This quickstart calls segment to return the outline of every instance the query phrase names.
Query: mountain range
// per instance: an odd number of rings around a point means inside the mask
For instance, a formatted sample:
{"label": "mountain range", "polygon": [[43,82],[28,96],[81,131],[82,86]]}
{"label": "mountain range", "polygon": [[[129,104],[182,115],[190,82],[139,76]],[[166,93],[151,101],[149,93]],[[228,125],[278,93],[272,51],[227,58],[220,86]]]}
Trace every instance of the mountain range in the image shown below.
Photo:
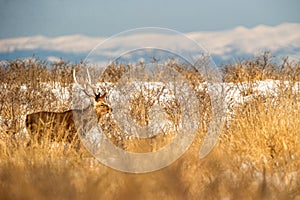
{"label": "mountain range", "polygon": [[[199,32],[185,33],[184,35],[197,43],[208,51],[214,61],[219,65],[243,59],[249,59],[261,54],[265,51],[269,51],[279,60],[284,57],[289,57],[289,59],[298,62],[300,61],[300,23],[286,23],[276,26],[270,26],[260,25],[250,29],[240,26],[230,30],[203,32]],[[92,49],[108,39],[104,37],[91,37],[83,35],[70,35],[66,36],[54,37],[37,36],[13,38],[8,38],[0,39],[0,60],[13,60],[19,58],[26,58],[34,56],[38,58],[47,60],[50,62],[54,62],[62,58],[67,61],[77,63],[81,60],[84,60]],[[107,45],[100,49],[100,53],[106,58],[122,54],[126,50],[131,49],[133,43],[138,44],[137,40],[143,45],[143,39],[147,33],[137,31],[134,35],[128,35],[120,34],[118,38],[112,41]],[[193,51],[194,47],[190,47],[186,44],[182,45],[182,41],[174,39],[170,39],[173,35],[168,35],[168,32],[164,33],[158,32],[152,35],[156,42],[172,48],[179,48],[183,46],[186,51]],[[130,54],[126,56],[130,60]]]}

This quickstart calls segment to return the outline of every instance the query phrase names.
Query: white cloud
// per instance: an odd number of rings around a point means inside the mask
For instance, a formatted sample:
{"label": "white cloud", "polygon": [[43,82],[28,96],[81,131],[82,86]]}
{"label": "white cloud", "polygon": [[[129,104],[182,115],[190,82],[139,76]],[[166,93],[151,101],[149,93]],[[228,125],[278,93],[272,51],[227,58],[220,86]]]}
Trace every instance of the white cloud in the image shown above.
{"label": "white cloud", "polygon": [[42,36],[24,37],[19,38],[3,39],[0,40],[0,52],[11,52],[15,50],[32,50],[37,49],[52,50],[66,52],[75,53],[88,52],[93,48],[99,43],[105,39],[103,38],[96,38],[88,37],[80,35],[72,35],[70,36],[63,36],[54,38],[50,38]]}
{"label": "white cloud", "polygon": [[54,62],[52,63],[56,62],[59,62],[61,59],[57,57],[53,56],[49,56],[48,58],[47,56],[47,60],[50,62]]}
{"label": "white cloud", "polygon": [[198,42],[206,46],[212,53],[220,55],[230,51],[234,48],[246,53],[255,53],[261,50],[268,49],[272,51],[276,51],[280,48],[287,48],[290,46],[300,47],[300,24],[283,24],[275,27],[259,26],[251,29],[247,29],[243,27],[236,27],[236,29],[219,32],[189,33],[191,34],[187,34]]}

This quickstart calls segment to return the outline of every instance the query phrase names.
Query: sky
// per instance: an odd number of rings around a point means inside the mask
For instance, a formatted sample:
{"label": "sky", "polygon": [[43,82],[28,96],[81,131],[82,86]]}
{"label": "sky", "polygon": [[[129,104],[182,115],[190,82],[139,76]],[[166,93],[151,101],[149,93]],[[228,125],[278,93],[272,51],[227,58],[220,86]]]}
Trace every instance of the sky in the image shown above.
{"label": "sky", "polygon": [[275,26],[284,23],[300,23],[300,0],[229,0],[225,1],[209,0],[202,1],[196,0],[185,1],[179,0],[166,0],[162,1],[154,0],[150,1],[132,0],[95,0],[91,1],[73,0],[0,0],[0,39],[41,35],[49,37],[53,37],[78,34],[96,37],[107,37],[132,28],[153,26],[173,29],[184,33],[202,31],[215,31],[231,29],[240,26],[250,28],[261,25]]}

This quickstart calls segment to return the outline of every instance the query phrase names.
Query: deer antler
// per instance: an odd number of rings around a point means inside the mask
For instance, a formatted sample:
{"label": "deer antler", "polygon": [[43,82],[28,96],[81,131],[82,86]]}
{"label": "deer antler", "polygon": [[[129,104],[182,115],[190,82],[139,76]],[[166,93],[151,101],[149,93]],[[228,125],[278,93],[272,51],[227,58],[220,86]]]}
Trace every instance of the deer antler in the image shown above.
{"label": "deer antler", "polygon": [[92,83],[88,68],[87,68],[88,82],[88,83],[92,90],[95,96],[101,94],[99,92],[95,92],[96,89],[97,91],[97,88],[96,87],[92,85]]}
{"label": "deer antler", "polygon": [[87,85],[90,86],[90,87],[92,90],[94,94],[94,96],[90,95],[87,91],[87,90],[86,86],[85,88],[81,87],[79,83],[77,81],[76,76],[76,72],[74,68],[73,73],[73,77],[74,81],[87,96],[95,98],[95,97],[100,95],[100,93],[95,92],[96,88],[96,87],[93,86],[91,80],[91,79],[88,68],[87,67],[87,72],[88,80]]}

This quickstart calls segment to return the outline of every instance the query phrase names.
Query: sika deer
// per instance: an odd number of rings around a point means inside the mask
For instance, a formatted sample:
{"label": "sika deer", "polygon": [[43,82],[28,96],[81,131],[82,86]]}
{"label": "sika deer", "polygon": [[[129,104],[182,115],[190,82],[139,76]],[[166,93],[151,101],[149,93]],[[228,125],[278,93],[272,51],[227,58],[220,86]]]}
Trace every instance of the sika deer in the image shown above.
{"label": "sika deer", "polygon": [[[31,139],[35,138],[37,142],[41,142],[41,139],[48,139],[48,141],[56,141],[58,142],[63,141],[72,143],[80,140],[79,139],[75,125],[74,118],[78,120],[78,116],[85,115],[91,112],[96,112],[98,122],[101,117],[107,113],[111,112],[111,107],[107,104],[103,102],[106,94],[100,95],[100,93],[96,93],[94,89],[91,84],[90,76],[88,70],[87,70],[89,82],[88,83],[92,89],[94,94],[92,95],[89,94],[86,89],[80,88],[85,94],[93,99],[93,103],[90,103],[89,106],[83,109],[74,109],[68,110],[64,112],[49,112],[43,111],[30,114],[26,115],[26,128],[30,135]],[[74,69],[73,74],[75,83],[79,85],[77,82]]]}

